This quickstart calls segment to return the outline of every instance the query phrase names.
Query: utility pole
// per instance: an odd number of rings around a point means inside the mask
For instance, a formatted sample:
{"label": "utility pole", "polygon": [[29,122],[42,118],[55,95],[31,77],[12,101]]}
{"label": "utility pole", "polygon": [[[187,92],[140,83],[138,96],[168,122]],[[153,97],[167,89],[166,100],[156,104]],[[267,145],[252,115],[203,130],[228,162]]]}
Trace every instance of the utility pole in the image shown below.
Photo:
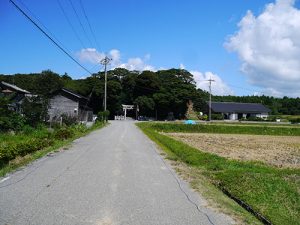
{"label": "utility pole", "polygon": [[214,81],[211,77],[209,80],[206,81],[209,81],[209,90],[210,94],[209,103],[209,121],[211,121],[211,88],[212,82],[215,82],[215,79]]}
{"label": "utility pole", "polygon": [[104,111],[106,111],[107,107],[107,66],[110,62],[113,59],[111,59],[106,56],[104,56],[106,57],[99,62],[103,65],[104,65],[105,71],[105,86],[104,90],[105,88],[104,93]]}

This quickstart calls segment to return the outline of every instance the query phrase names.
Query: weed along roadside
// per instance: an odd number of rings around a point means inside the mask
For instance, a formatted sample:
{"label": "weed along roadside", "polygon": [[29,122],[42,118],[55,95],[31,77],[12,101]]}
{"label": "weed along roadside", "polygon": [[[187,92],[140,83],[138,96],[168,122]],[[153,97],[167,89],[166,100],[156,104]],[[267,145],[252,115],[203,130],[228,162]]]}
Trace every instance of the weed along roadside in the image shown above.
{"label": "weed along roadside", "polygon": [[300,168],[279,168],[256,161],[240,161],[230,159],[196,149],[180,141],[173,139],[166,134],[169,132],[186,132],[195,133],[199,132],[208,133],[227,133],[235,134],[239,133],[243,134],[280,135],[300,136],[300,128],[288,128],[260,126],[251,127],[218,125],[197,125],[193,126],[177,124],[163,123],[139,123],[138,125],[145,134],[162,148],[166,153],[169,159],[181,162],[197,171],[200,177],[204,177],[212,184],[254,215],[261,221],[266,224],[276,224],[281,225],[300,224],[300,196],[299,192],[300,184]]}
{"label": "weed along roadside", "polygon": [[97,122],[89,128],[84,125],[80,124],[69,126],[63,126],[53,130],[50,130],[44,127],[40,127],[36,129],[32,129],[15,134],[0,134],[0,177],[2,177],[6,174],[13,171],[19,167],[27,164],[37,159],[42,157],[47,154],[65,146],[69,144],[74,140],[80,137],[84,136],[93,131],[101,128],[108,124],[107,123],[101,122]]}

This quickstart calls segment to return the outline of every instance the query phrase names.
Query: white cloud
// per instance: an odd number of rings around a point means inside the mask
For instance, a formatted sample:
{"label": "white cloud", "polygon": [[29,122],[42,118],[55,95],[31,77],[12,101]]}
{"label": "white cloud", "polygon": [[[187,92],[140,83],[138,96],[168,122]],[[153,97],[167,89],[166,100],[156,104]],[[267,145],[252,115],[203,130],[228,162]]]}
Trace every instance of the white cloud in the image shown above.
{"label": "white cloud", "polygon": [[85,49],[81,49],[81,51],[76,54],[81,62],[88,62],[94,64],[98,64],[102,58],[103,59],[105,56],[105,54],[104,53],[100,53],[94,48],[87,48]]}
{"label": "white cloud", "polygon": [[184,63],[183,65],[181,62],[179,68],[181,69],[185,69]]}
{"label": "white cloud", "polygon": [[127,62],[125,63],[120,64],[118,67],[123,68],[130,70],[134,70],[141,71],[148,70],[155,71],[155,68],[153,66],[146,64],[144,60],[138,57],[136,58],[129,58]]}
{"label": "white cloud", "polygon": [[250,83],[263,88],[265,93],[270,95],[281,96],[286,95],[295,97],[300,95],[300,35],[300,10],[294,6],[296,0],[278,0],[274,3],[267,4],[263,12],[256,17],[250,10],[247,13],[238,24],[239,30],[232,36],[228,40],[224,46],[229,50],[237,53],[242,62],[241,71],[246,74]]}
{"label": "white cloud", "polygon": [[[141,71],[148,70],[155,71],[155,68],[152,66],[147,64],[146,61],[150,60],[151,56],[150,54],[146,54],[143,58],[137,57],[128,59],[127,62],[122,62],[121,58],[121,54],[119,50],[115,49],[111,49],[113,50],[110,50],[108,55],[112,60],[110,66],[111,64],[111,69],[118,68],[125,68],[129,70],[134,70]],[[101,60],[105,57],[105,53],[98,52],[96,49],[92,48],[86,48],[88,49],[83,49],[79,52],[77,54],[78,57],[81,62],[86,62],[94,64],[99,64]]]}
{"label": "white cloud", "polygon": [[212,83],[212,94],[215,95],[234,95],[234,93],[228,86],[218,75],[214,74],[211,72],[207,72],[203,73],[198,71],[190,71],[193,76],[194,76],[194,80],[196,81],[197,88],[199,88],[203,90],[209,91],[209,84],[208,80],[211,79],[215,81],[213,82]]}

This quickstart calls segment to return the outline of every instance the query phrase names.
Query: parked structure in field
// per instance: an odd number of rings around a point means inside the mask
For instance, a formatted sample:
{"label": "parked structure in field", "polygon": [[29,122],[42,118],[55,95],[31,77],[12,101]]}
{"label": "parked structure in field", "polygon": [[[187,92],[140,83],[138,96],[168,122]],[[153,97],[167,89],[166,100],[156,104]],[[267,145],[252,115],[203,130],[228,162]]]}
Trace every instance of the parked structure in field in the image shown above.
{"label": "parked structure in field", "polygon": [[1,95],[9,98],[11,102],[9,105],[9,108],[14,111],[20,113],[22,113],[22,107],[21,107],[24,100],[24,99],[28,97],[29,98],[34,96],[28,91],[23,89],[15,85],[2,81],[0,84],[0,91]]}
{"label": "parked structure in field", "polygon": [[87,106],[88,100],[88,98],[73,92],[67,89],[63,88],[62,89],[55,92],[53,94],[52,98],[50,98],[48,112],[50,121],[52,121],[59,120],[62,115],[66,115],[66,116],[74,118],[79,121],[83,122],[92,121],[93,119],[93,114],[92,109]]}
{"label": "parked structure in field", "polygon": [[256,117],[260,118],[265,119],[268,117],[269,112],[271,112],[271,110],[263,105],[259,103],[245,103],[225,102],[212,102],[211,104],[211,108],[214,113],[221,113],[224,117],[224,119],[233,120],[238,120],[243,118],[246,119],[250,117]]}

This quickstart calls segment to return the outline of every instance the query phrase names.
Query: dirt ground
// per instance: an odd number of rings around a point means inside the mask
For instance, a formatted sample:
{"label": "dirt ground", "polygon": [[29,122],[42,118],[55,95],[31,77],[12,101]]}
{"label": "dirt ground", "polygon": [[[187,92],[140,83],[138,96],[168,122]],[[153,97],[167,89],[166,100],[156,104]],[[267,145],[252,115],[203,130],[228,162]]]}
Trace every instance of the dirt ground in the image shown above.
{"label": "dirt ground", "polygon": [[300,137],[290,136],[270,136],[254,135],[220,134],[190,133],[168,133],[167,135],[184,142],[200,150],[216,154],[220,156],[232,159],[244,160],[245,161],[249,160],[262,161],[274,166],[281,167],[300,168]]}

